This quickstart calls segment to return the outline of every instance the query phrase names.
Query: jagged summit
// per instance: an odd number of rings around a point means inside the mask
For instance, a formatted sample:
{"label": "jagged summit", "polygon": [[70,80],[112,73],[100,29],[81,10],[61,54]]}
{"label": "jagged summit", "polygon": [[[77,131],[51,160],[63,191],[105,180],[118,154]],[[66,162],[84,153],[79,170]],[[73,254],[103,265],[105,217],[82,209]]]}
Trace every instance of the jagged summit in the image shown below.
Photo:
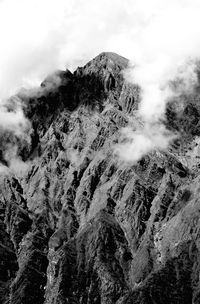
{"label": "jagged summit", "polygon": [[101,77],[105,77],[110,73],[113,77],[117,77],[119,73],[123,70],[127,68],[128,64],[128,59],[125,58],[117,54],[110,52],[102,52],[97,56],[86,64],[84,67],[80,68],[79,67],[75,73],[75,74],[80,73],[84,70],[84,73],[90,75],[101,75]]}
{"label": "jagged summit", "polygon": [[96,67],[96,68],[100,67],[109,68],[113,68],[114,66],[118,66],[119,68],[124,69],[127,67],[128,63],[128,59],[125,58],[115,53],[111,52],[102,52],[97,56],[86,64],[85,67],[97,66]]}
{"label": "jagged summit", "polygon": [[122,84],[124,79],[123,78],[122,71],[126,69],[128,65],[128,60],[114,53],[108,52],[103,52],[90,61],[83,67],[78,67],[74,74],[75,77],[82,78],[85,84],[88,83],[94,91],[97,96],[99,90],[104,90],[102,91],[107,92],[114,88],[119,88],[121,91]]}

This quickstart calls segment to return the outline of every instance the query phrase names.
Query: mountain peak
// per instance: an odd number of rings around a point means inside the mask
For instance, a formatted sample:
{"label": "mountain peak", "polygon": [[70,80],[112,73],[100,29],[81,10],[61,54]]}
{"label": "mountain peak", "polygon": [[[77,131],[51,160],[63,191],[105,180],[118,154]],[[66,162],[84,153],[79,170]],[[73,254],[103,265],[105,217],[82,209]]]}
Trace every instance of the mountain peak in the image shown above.
{"label": "mountain peak", "polygon": [[122,68],[126,68],[128,64],[128,60],[129,61],[127,58],[123,57],[120,55],[116,53],[112,52],[103,52],[101,53],[95,57],[92,61],[102,61],[100,62],[107,60],[109,60],[116,64],[120,65]]}
{"label": "mountain peak", "polygon": [[107,93],[114,89],[121,91],[122,86],[124,82],[124,78],[122,72],[124,70],[128,67],[128,59],[125,58],[117,54],[110,52],[102,52],[97,56],[90,61],[83,67],[78,67],[74,74],[84,85],[89,86],[91,90],[95,92],[95,94],[101,92]]}
{"label": "mountain peak", "polygon": [[87,63],[84,67],[84,69],[88,70],[88,72],[97,72],[97,70],[102,70],[102,69],[110,71],[114,72],[112,73],[118,72],[122,70],[127,68],[129,60],[115,53],[111,52],[102,52],[93,59]]}

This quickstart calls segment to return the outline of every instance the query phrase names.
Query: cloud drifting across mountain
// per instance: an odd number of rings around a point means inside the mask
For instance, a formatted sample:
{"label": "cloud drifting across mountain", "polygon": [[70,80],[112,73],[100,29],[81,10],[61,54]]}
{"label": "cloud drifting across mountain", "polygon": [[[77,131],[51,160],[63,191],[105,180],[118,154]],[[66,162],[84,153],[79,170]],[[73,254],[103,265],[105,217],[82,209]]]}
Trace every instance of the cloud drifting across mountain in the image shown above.
{"label": "cloud drifting across mountain", "polygon": [[[130,59],[132,67],[129,74],[129,80],[139,83],[143,91],[143,95],[140,112],[145,121],[150,125],[157,122],[164,112],[166,100],[172,93],[167,86],[167,82],[179,73],[187,87],[195,84],[196,80],[194,70],[189,68],[180,73],[180,69],[188,58],[195,58],[199,56],[200,44],[200,2],[196,0],[191,1],[187,0],[112,0],[108,1],[104,0],[99,1],[93,0],[0,0],[0,37],[1,41],[0,54],[0,99],[3,100],[17,91],[20,87],[38,85],[47,75],[57,69],[67,67],[72,69],[86,62],[94,56],[103,51],[113,51]],[[160,146],[153,141],[156,135],[152,136],[145,133],[144,138],[148,137],[148,141],[152,142],[145,151]],[[132,135],[131,145],[135,145]]]}
{"label": "cloud drifting across mountain", "polygon": [[[186,1],[163,1],[161,2],[155,1],[151,3],[157,6],[152,6],[149,11],[153,13],[146,26],[141,28],[137,37],[132,45],[135,51],[131,69],[126,74],[129,81],[135,82],[141,86],[142,90],[142,98],[139,113],[144,122],[144,127],[139,131],[130,133],[130,129],[126,129],[128,142],[119,150],[120,156],[129,161],[137,161],[146,153],[156,148],[161,149],[165,149],[174,137],[174,134],[170,134],[164,127],[161,122],[164,117],[166,103],[172,98],[178,95],[191,93],[198,81],[196,71],[196,61],[199,57],[200,41],[200,32],[198,15],[200,11],[200,3],[197,1],[192,2]],[[175,91],[169,86],[170,80],[179,79],[179,85]]]}

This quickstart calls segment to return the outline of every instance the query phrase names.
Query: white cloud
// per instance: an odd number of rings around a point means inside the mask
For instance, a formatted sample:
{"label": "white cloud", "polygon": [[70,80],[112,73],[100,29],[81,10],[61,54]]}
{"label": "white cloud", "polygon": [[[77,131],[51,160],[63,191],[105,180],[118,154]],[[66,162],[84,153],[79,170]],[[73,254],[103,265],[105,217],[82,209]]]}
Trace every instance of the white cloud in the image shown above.
{"label": "white cloud", "polygon": [[10,145],[7,146],[5,150],[4,158],[7,163],[7,165],[0,162],[0,176],[3,175],[5,175],[11,173],[18,175],[16,176],[20,176],[22,175],[26,172],[29,167],[31,163],[22,161],[20,157],[17,155],[18,147],[10,144]]}
{"label": "white cloud", "polygon": [[127,162],[136,162],[140,160],[144,155],[151,151],[155,149],[160,149],[162,150],[167,148],[169,143],[176,136],[171,133],[165,129],[165,127],[161,124],[155,123],[151,125],[149,124],[145,124],[144,127],[133,131],[131,126],[121,129],[121,134],[123,139],[122,142],[115,147],[115,151],[120,158],[121,159]]}

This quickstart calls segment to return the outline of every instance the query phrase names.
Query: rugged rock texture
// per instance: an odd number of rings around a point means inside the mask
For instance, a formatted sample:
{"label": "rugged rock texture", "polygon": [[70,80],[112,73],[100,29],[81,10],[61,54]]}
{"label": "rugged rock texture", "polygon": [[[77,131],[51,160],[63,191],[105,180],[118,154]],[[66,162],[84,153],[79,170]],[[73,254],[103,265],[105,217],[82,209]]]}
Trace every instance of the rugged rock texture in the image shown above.
{"label": "rugged rock texture", "polygon": [[182,100],[181,107],[177,100],[167,106],[165,124],[172,130],[181,134],[166,151],[153,151],[134,164],[119,162],[113,154],[113,145],[119,141],[121,128],[127,125],[130,117],[139,125],[137,111],[140,100],[140,88],[124,81],[123,70],[128,66],[128,60],[113,53],[102,53],[83,67],[78,69],[73,73],[59,71],[44,81],[39,91],[31,96],[24,92],[19,95],[23,102],[25,114],[32,124],[29,141],[19,141],[18,153],[28,164],[22,176],[11,173],[1,177],[0,190],[0,302],[14,304],[115,304],[181,304],[200,304],[200,207],[199,203],[200,183],[200,142],[199,123],[200,111],[199,100],[200,96],[198,87],[191,96],[179,96]]}

